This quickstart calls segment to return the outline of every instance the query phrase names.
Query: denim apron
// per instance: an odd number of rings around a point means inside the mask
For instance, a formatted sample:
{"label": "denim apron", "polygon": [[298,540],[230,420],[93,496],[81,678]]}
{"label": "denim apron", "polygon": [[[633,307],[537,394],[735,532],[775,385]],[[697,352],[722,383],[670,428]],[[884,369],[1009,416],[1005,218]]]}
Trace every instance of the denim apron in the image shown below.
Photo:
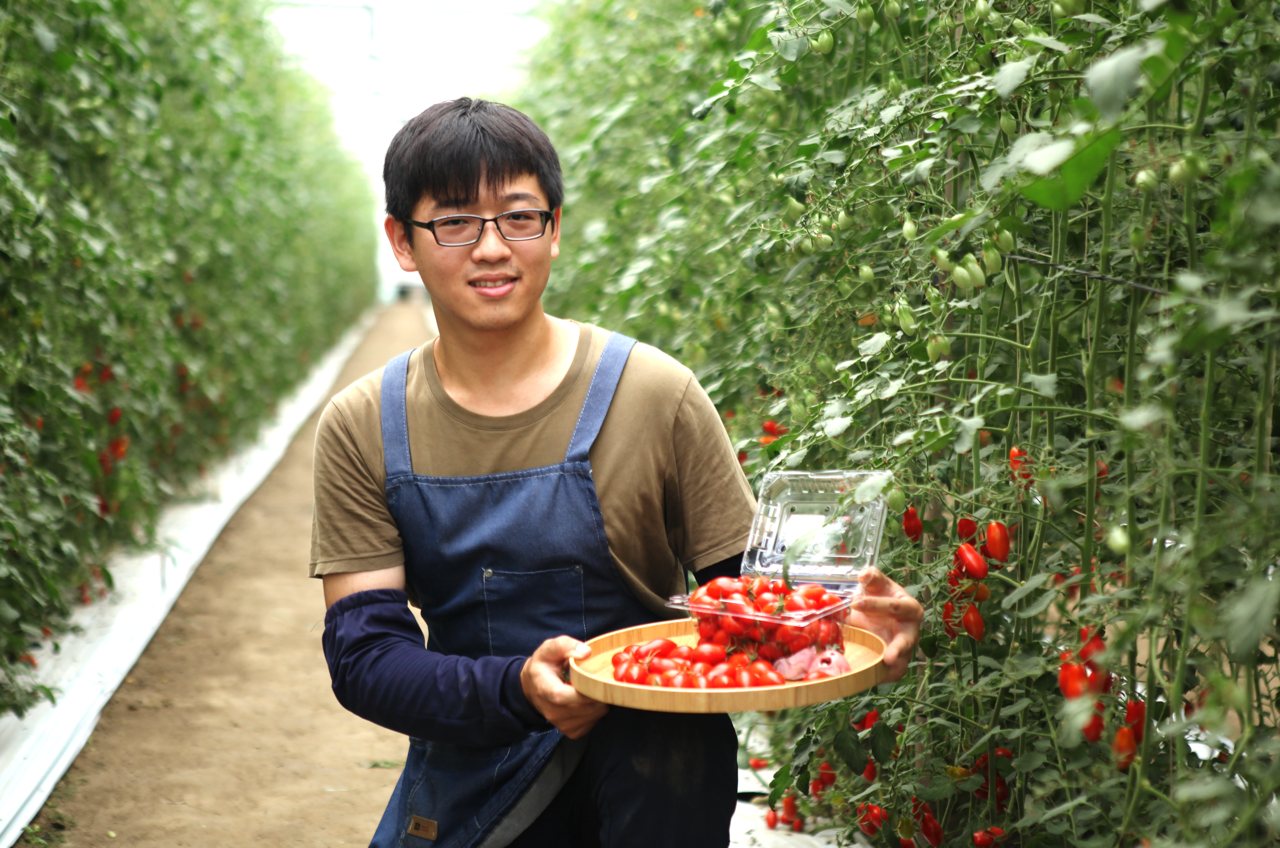
{"label": "denim apron", "polygon": [[[405,390],[410,351],[395,357],[385,370],[381,390],[381,417],[388,506],[403,540],[408,594],[419,603],[428,628],[428,650],[462,656],[529,656],[547,638],[565,634],[581,640],[655,619],[620,579],[609,550],[588,454],[609,409],[620,376],[634,341],[614,333],[609,338],[593,376],[563,462],[555,465],[480,476],[442,477],[414,475],[410,458]],[[553,729],[531,733],[514,744],[485,749],[412,738],[405,767],[370,847],[427,846],[450,848],[479,844],[536,780],[563,737]]]}

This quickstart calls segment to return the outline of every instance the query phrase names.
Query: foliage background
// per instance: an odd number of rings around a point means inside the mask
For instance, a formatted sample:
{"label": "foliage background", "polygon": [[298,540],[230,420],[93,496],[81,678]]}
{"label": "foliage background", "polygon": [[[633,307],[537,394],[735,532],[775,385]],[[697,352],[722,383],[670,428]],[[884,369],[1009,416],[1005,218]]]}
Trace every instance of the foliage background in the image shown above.
{"label": "foliage background", "polygon": [[256,0],[11,0],[0,6],[0,430],[0,707],[19,713],[50,692],[32,682],[30,647],[63,633],[73,604],[91,602],[111,584],[104,564],[112,546],[147,542],[161,505],[183,496],[205,466],[253,435],[277,403],[373,300],[375,289],[373,199],[358,165],[339,149],[322,92],[285,62]]}
{"label": "foliage background", "polygon": [[[552,311],[617,328],[668,350],[694,368],[721,409],[754,479],[770,467],[891,469],[890,504],[916,506],[925,523],[920,542],[889,533],[881,564],[927,603],[921,654],[905,681],[867,696],[790,713],[774,725],[779,771],[771,801],[796,793],[807,821],[886,844],[982,844],[974,834],[996,825],[1016,845],[1268,845],[1280,836],[1277,716],[1275,408],[1280,194],[1280,33],[1275,4],[1258,0],[938,2],[588,0],[547,7],[552,31],[539,49],[524,107],[545,125],[561,152],[568,180],[563,249],[548,297]],[[1006,522],[1014,535],[1011,561],[982,580],[950,578],[959,518]],[[1080,661],[1081,627],[1103,635],[1106,690],[1068,699],[1056,682],[1063,665]],[[978,638],[943,616],[946,602],[980,616]],[[863,804],[881,804],[890,816],[883,828],[860,828]],[[839,767],[833,787],[812,786],[824,759]],[[1140,736],[1133,765],[1124,763],[1121,732]],[[766,419],[789,429],[777,440],[761,429]]]}

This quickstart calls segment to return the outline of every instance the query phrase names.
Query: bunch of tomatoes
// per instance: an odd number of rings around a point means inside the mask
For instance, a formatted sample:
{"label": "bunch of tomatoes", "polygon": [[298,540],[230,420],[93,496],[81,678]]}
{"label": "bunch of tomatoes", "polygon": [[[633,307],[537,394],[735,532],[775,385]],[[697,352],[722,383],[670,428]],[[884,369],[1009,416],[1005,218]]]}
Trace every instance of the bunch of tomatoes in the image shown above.
{"label": "bunch of tomatoes", "polygon": [[615,681],[667,688],[742,688],[781,685],[788,682],[773,664],[808,648],[818,652],[830,649],[840,650],[844,644],[840,624],[848,619],[849,598],[816,583],[804,583],[791,587],[783,580],[758,576],[719,577],[696,589],[686,601],[697,622],[698,644],[689,645],[662,638],[626,646],[612,656]]}

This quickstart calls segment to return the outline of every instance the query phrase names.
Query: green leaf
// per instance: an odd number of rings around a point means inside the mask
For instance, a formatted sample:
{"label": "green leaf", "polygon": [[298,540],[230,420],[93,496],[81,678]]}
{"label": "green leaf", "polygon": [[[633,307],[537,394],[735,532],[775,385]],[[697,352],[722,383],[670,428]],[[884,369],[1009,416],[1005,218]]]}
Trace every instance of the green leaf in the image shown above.
{"label": "green leaf", "polygon": [[993,80],[994,91],[1003,99],[1008,99],[1012,94],[1024,81],[1034,63],[1033,57],[1004,64],[996,73]]}
{"label": "green leaf", "polygon": [[865,769],[867,760],[867,752],[857,733],[848,728],[841,728],[835,735],[833,742],[836,754],[844,765],[853,773],[860,773]]}
{"label": "green leaf", "polygon": [[1038,572],[1027,579],[1025,583],[1006,596],[1001,603],[1003,609],[1010,610],[1030,593],[1038,589],[1051,579],[1051,575],[1047,572]]}
{"label": "green leaf", "polygon": [[860,343],[858,347],[859,354],[864,357],[868,357],[873,356],[879,353],[891,339],[888,333],[880,332],[869,337]]}
{"label": "green leaf", "polygon": [[1142,70],[1142,63],[1147,57],[1159,52],[1164,44],[1158,40],[1151,40],[1141,44],[1123,48],[1096,62],[1085,71],[1084,80],[1090,97],[1104,118],[1113,121],[1121,116],[1129,99],[1137,88]]}
{"label": "green leaf", "polygon": [[1024,196],[1041,207],[1061,212],[1075,205],[1096,180],[1105,167],[1112,151],[1121,141],[1122,136],[1119,130],[1113,128],[1092,138],[1077,149],[1075,153],[1063,161],[1057,175],[1043,178],[1023,187],[1021,191]]}
{"label": "green leaf", "polygon": [[1222,617],[1231,655],[1237,662],[1247,662],[1255,656],[1264,637],[1273,633],[1277,608],[1280,603],[1280,581],[1264,577],[1253,578],[1245,588],[1223,604]]}
{"label": "green leaf", "polygon": [[840,416],[824,421],[822,427],[824,434],[829,438],[836,438],[845,432],[852,423],[853,419],[848,416]]}
{"label": "green leaf", "polygon": [[891,762],[896,742],[896,732],[889,726],[888,722],[879,721],[870,729],[869,742],[873,756],[877,762],[884,763]]}

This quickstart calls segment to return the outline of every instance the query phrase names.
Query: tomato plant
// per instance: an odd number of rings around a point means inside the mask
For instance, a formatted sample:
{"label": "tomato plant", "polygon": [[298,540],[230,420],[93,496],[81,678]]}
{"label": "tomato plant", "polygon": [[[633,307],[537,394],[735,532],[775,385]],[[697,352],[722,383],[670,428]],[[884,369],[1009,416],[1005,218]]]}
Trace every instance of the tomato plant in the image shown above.
{"label": "tomato plant", "polygon": [[[1280,489],[1275,472],[1280,245],[1279,24],[1265,3],[865,3],[830,0],[633,4],[603,0],[555,10],[526,101],[564,148],[576,227],[566,227],[551,311],[626,328],[690,364],[719,406],[740,413],[725,425],[753,482],[769,469],[873,468],[893,471],[893,508],[879,563],[927,605],[920,650],[905,681],[850,700],[775,717],[776,800],[797,792],[802,815],[862,839],[857,805],[879,804],[890,817],[875,839],[960,847],[980,833],[1006,845],[1274,844],[1280,830],[1266,811],[1280,785],[1276,619]],[[805,792],[833,751],[849,775],[815,798]],[[1132,762],[1111,749],[1121,726],[1134,735]],[[785,421],[789,432],[762,445],[760,421]],[[952,536],[960,516],[974,521],[977,537]],[[873,705],[882,717],[870,730],[853,725]],[[874,752],[875,782],[860,779]]]}
{"label": "tomato plant", "polygon": [[275,408],[374,300],[376,275],[373,198],[362,168],[339,146],[321,89],[287,62],[256,2],[14,0],[0,11],[0,266],[0,546],[0,710],[21,713],[39,699],[55,697],[18,658],[66,632],[73,605],[93,603],[111,589],[110,558],[117,549],[153,544],[160,509],[190,494],[204,470],[256,436]]}

